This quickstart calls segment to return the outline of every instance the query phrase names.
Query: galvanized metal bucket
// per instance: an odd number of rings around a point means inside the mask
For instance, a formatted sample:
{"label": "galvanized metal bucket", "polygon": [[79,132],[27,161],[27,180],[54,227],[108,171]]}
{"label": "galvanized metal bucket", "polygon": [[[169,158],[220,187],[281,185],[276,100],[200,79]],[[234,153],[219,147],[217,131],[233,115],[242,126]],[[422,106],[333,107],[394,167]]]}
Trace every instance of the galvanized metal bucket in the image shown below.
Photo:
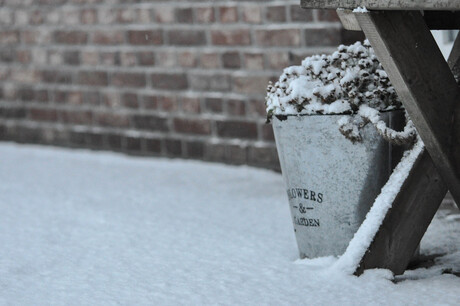
{"label": "galvanized metal bucket", "polygon": [[[359,130],[363,141],[354,143],[341,134],[337,121],[344,115],[308,115],[296,116],[273,117],[273,127],[282,171],[294,226],[295,234],[301,258],[312,258],[332,255],[337,256],[343,254],[354,234],[359,227],[394,167],[401,159],[402,149],[391,145],[380,136],[372,124],[367,124]],[[392,111],[380,114],[382,118],[391,128],[398,129],[404,125],[404,111]],[[348,115],[352,121],[355,115]]]}

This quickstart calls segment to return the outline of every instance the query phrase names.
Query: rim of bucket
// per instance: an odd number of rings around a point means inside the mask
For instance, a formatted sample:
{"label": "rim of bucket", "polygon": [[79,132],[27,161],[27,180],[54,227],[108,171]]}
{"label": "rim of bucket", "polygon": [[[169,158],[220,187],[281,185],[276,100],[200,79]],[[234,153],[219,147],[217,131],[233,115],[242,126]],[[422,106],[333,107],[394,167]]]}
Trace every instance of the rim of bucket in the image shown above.
{"label": "rim of bucket", "polygon": [[[352,115],[356,115],[359,113],[355,112],[346,112],[342,113],[338,113],[324,114],[319,113],[309,114],[298,114],[274,115],[272,116],[278,119],[278,120],[283,121],[288,119],[288,117],[292,117],[321,116],[337,116]],[[401,111],[406,109],[402,107],[401,108],[386,110],[379,110],[379,113],[384,113],[396,111]]]}

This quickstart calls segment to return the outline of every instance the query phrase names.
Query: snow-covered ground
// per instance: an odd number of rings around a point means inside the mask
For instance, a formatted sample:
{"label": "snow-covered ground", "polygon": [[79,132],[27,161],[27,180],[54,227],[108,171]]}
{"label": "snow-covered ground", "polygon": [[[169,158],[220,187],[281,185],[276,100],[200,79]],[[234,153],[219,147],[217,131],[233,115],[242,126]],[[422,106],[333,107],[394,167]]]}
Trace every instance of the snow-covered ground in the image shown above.
{"label": "snow-covered ground", "polygon": [[129,157],[116,154],[2,143],[0,147],[0,305],[104,305],[108,304],[137,305],[215,304],[232,305],[460,305],[460,278],[448,273],[442,274],[443,270],[460,271],[460,218],[455,209],[439,211],[420,246],[423,254],[447,254],[438,258],[432,268],[409,271],[395,279],[386,270],[372,270],[359,277],[349,276],[330,268],[337,259],[299,260],[281,175],[266,170],[229,166],[192,161]]}

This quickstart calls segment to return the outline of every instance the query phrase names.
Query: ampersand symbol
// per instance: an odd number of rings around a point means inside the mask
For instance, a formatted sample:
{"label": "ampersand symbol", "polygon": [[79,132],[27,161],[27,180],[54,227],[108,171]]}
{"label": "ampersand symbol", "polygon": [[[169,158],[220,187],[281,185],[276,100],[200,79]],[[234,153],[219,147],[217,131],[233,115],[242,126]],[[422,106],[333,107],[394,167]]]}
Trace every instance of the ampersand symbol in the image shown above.
{"label": "ampersand symbol", "polygon": [[299,209],[300,213],[305,214],[306,212],[306,208],[301,204],[299,204]]}

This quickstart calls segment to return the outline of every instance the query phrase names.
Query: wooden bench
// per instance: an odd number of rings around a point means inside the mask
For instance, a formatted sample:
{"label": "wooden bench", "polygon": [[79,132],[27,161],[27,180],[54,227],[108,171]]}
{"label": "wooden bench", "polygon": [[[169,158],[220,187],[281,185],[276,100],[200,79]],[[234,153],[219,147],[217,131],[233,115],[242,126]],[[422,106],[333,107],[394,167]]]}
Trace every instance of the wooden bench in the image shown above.
{"label": "wooden bench", "polygon": [[[460,1],[456,0],[301,0],[301,6],[306,9],[336,9],[345,28],[353,30],[362,30],[373,47],[425,144],[426,150],[415,163],[367,251],[355,271],[356,276],[370,268],[384,268],[392,270],[396,274],[402,274],[406,268],[448,189],[456,202],[460,205],[460,89],[456,81],[460,76],[460,34],[446,63],[429,29],[460,29]],[[353,11],[356,7],[365,7],[365,10]]]}

